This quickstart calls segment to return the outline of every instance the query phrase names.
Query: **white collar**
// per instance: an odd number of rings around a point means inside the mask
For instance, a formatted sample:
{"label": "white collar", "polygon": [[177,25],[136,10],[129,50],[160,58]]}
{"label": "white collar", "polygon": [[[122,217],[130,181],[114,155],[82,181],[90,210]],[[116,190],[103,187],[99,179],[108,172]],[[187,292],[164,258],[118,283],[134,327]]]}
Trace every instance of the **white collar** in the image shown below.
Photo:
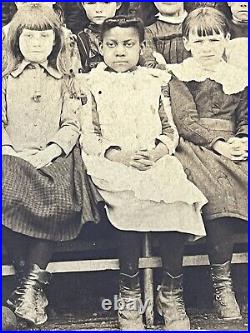
{"label": "white collar", "polygon": [[[57,79],[61,79],[62,78],[62,74],[59,71],[48,65],[48,61],[43,62],[38,65],[43,68],[52,76]],[[25,70],[27,66],[31,65],[31,62],[29,61],[23,60],[14,71],[11,72],[11,74],[13,77],[17,77]]]}
{"label": "white collar", "polygon": [[200,65],[191,57],[183,61],[183,63],[174,65],[168,65],[167,67],[168,71],[173,73],[176,77],[182,81],[187,82],[194,81],[198,82],[202,82],[206,80],[206,79],[210,79],[222,85],[224,93],[229,95],[243,91],[248,85],[248,81],[247,72],[239,69],[229,64],[222,60],[217,66],[214,71],[207,71]]}
{"label": "white collar", "polygon": [[179,24],[183,23],[184,19],[186,18],[188,14],[187,11],[184,10],[182,14],[179,16],[171,16],[163,15],[160,13],[156,14],[156,18],[161,21],[172,24]]}

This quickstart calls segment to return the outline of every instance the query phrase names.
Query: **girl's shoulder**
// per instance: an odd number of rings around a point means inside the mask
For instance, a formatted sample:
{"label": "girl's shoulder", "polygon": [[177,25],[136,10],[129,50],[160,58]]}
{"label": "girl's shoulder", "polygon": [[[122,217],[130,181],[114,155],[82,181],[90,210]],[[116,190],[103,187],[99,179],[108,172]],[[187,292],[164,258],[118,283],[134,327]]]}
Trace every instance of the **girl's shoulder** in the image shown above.
{"label": "girl's shoulder", "polygon": [[221,84],[224,93],[228,95],[235,94],[240,92],[244,90],[248,85],[248,79],[247,72],[223,61],[217,66],[216,70],[212,71],[206,71],[202,69],[191,57],[185,60],[181,64],[167,65],[167,69],[170,74],[179,80],[187,83],[193,81],[199,82],[203,82],[208,79],[209,79],[218,83]]}

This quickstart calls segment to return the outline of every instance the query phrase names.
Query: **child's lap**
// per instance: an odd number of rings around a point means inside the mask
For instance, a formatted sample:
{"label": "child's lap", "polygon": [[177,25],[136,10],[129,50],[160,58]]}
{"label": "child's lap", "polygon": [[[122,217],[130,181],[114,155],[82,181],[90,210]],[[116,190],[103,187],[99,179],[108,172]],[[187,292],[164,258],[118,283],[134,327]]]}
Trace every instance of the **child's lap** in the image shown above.
{"label": "child's lap", "polygon": [[229,216],[239,218],[246,220],[247,218],[247,162],[234,162],[222,156],[221,156],[206,148],[195,145],[182,139],[176,153],[176,156],[182,164],[185,172],[187,175],[189,180],[195,184],[203,193],[208,198],[208,203],[204,208],[204,214],[207,219],[210,219]]}

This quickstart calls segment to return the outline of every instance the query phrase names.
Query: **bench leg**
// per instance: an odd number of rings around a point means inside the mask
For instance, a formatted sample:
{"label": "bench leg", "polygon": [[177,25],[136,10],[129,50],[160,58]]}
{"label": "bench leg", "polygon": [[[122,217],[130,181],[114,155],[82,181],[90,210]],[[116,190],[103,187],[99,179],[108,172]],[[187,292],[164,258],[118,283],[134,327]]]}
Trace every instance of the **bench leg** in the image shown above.
{"label": "bench leg", "polygon": [[[144,271],[144,302],[147,302],[147,307],[145,312],[146,326],[147,328],[151,328],[153,326],[154,322],[154,313],[153,309],[154,303],[153,280],[153,269],[151,268],[145,268]],[[143,257],[147,258],[152,256],[152,250],[150,240],[150,236],[147,232],[144,236],[143,245]]]}

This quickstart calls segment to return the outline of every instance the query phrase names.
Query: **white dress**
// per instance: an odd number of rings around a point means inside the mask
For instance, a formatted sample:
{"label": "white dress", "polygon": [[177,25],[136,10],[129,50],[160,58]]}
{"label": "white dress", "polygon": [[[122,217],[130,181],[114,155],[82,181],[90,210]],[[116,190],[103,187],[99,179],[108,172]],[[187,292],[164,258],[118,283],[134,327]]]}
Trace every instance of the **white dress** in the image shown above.
{"label": "white dress", "polygon": [[[115,227],[121,230],[131,230],[144,232],[155,231],[176,231],[191,234],[191,239],[195,239],[206,235],[201,215],[201,207],[208,201],[195,185],[188,181],[181,164],[173,154],[178,143],[178,134],[171,115],[170,99],[167,92],[170,75],[160,70],[138,67],[133,71],[125,73],[116,73],[108,71],[106,65],[101,64],[90,73],[84,75],[84,82],[91,93],[88,97],[88,102],[81,116],[82,130],[81,140],[82,156],[89,174],[106,202],[107,213],[110,221]],[[106,150],[113,146],[117,146],[125,150],[134,152],[140,149],[151,149],[155,147],[157,141],[164,143],[169,149],[170,154],[163,157],[155,163],[151,169],[146,171],[140,171],[117,162],[112,162],[104,157]],[[159,106],[160,102],[165,115],[164,125],[159,113]]]}

